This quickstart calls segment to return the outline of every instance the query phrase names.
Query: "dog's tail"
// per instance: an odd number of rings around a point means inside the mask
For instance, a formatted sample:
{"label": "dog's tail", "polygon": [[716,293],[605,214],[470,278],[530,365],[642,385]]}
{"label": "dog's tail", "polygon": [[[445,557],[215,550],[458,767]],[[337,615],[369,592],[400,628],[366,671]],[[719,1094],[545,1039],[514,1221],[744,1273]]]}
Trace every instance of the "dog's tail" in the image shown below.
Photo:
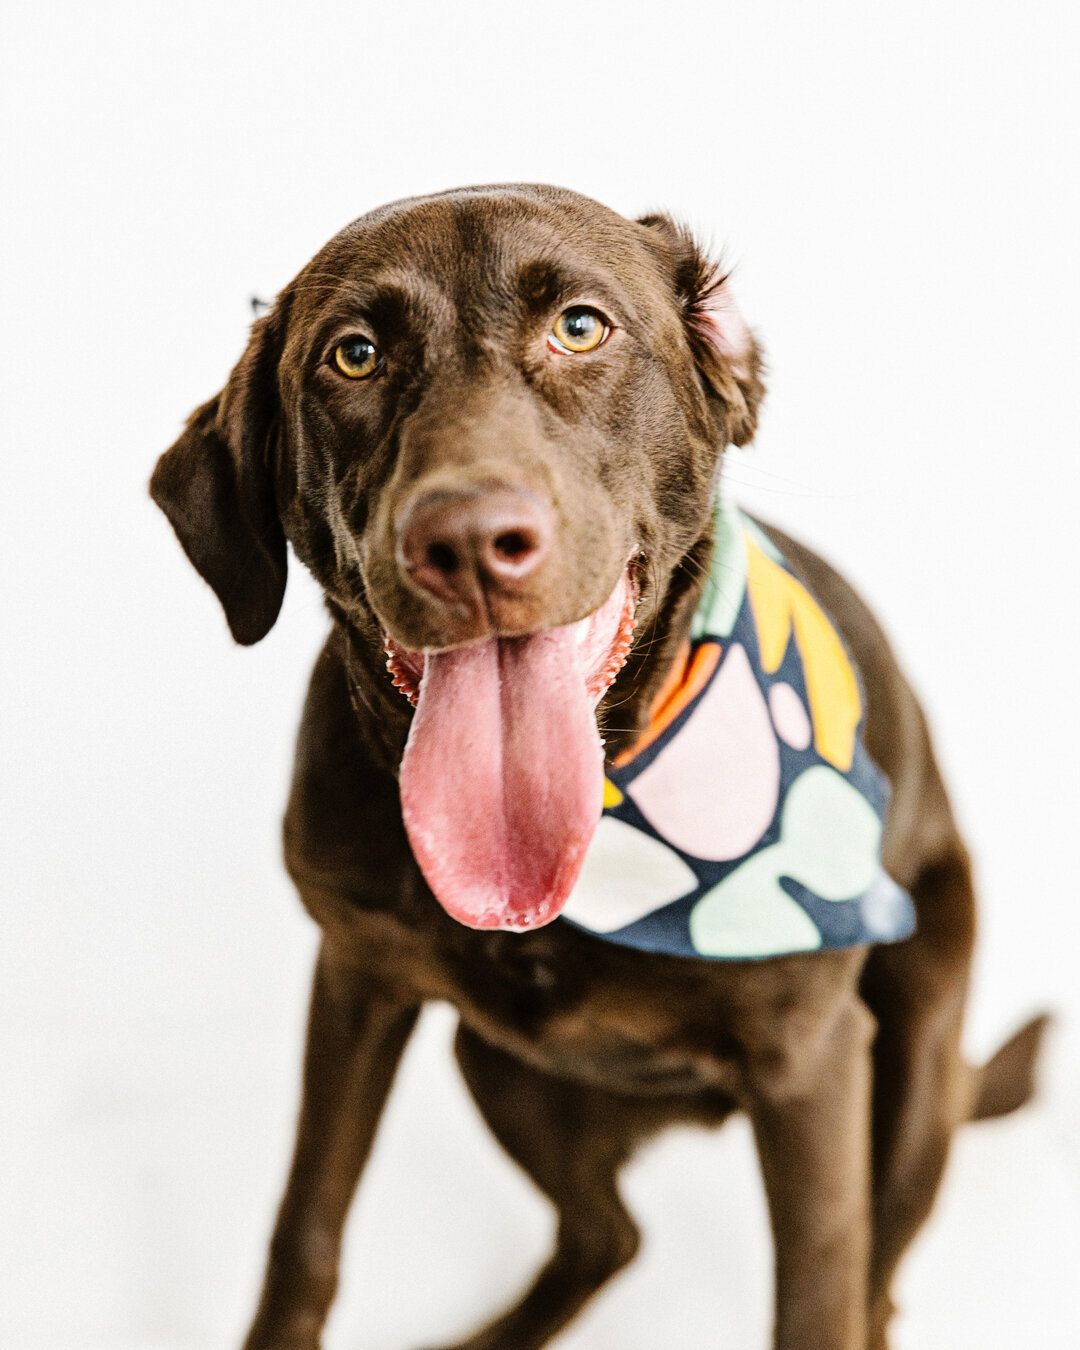
{"label": "dog's tail", "polygon": [[1025,1105],[1034,1094],[1038,1059],[1045,1032],[1053,1019],[1047,1014],[1042,1014],[1032,1019],[1003,1044],[983,1066],[972,1068],[970,1120],[980,1120],[1004,1116]]}

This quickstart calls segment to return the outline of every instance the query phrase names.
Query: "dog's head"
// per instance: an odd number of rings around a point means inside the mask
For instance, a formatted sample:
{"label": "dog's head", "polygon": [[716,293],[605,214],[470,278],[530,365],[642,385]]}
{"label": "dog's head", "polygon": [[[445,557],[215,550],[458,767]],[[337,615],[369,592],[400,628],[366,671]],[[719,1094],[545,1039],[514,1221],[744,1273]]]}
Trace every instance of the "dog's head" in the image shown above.
{"label": "dog's head", "polygon": [[237,641],[258,642],[275,622],[286,584],[286,539],[322,585],[378,706],[416,704],[400,771],[404,816],[415,853],[441,903],[462,921],[481,927],[531,927],[554,918],[572,887],[601,809],[602,757],[594,711],[635,643],[628,672],[642,686],[647,650],[707,554],[708,525],[722,449],[752,438],[762,389],[758,348],[734,306],[725,279],[666,216],[631,222],[580,195],[546,186],[468,189],[394,204],[362,217],[337,235],[279,295],[220,394],[198,409],[154,472],[151,488],[193,564],[218,595]]}

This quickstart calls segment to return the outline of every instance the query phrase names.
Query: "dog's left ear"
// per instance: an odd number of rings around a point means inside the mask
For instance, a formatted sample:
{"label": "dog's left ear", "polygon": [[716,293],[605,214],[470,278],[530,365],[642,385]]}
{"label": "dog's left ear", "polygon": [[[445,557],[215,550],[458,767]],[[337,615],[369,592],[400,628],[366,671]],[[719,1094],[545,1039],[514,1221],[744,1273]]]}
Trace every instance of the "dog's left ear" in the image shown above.
{"label": "dog's left ear", "polygon": [[763,382],[764,362],[761,348],[743,319],[731,294],[728,275],[720,265],[711,261],[702,253],[689,231],[666,215],[649,215],[637,221],[654,235],[670,268],[673,284],[683,308],[687,336],[697,365],[709,389],[723,405],[728,443],[741,446],[752,440],[756,430],[759,407],[766,389]]}
{"label": "dog's left ear", "polygon": [[286,542],[274,495],[273,468],[278,409],[277,366],[280,355],[282,318],[279,307],[253,323],[249,344],[221,392],[193,412],[181,437],[160,457],[149,485],[152,498],[168,517],[191,563],[217,594],[236,642],[247,645],[262,639],[276,620],[284,595],[287,567]]}

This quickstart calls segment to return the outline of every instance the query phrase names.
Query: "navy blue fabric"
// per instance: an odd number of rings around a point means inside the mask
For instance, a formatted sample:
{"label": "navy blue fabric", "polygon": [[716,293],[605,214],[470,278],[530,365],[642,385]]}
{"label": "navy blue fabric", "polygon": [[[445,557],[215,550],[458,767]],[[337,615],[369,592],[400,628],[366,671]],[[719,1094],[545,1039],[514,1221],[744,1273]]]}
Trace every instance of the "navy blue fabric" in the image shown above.
{"label": "navy blue fabric", "polygon": [[[900,940],[914,932],[915,914],[911,899],[878,865],[876,877],[860,894],[841,899],[821,897],[796,878],[780,874],[777,879],[781,889],[809,918],[818,936],[792,946],[729,955],[721,951],[704,952],[695,944],[691,917],[699,903],[746,862],[778,841],[787,793],[806,772],[825,764],[812,743],[802,751],[777,738],[780,758],[780,793],[772,821],[753,847],[740,857],[721,862],[694,857],[662,837],[633,801],[633,783],[677,737],[694,734],[694,713],[736,646],[743,647],[766,704],[771,686],[782,681],[791,687],[806,706],[808,699],[803,663],[793,633],[778,670],[767,674],[763,668],[749,592],[745,587],[732,630],[713,639],[721,648],[721,659],[704,688],[661,735],[623,768],[608,766],[608,777],[623,799],[603,812],[660,842],[679,856],[691,871],[697,884],[680,897],[614,931],[599,931],[587,922],[568,917],[564,919],[611,942],[652,952],[706,959],[759,959],[800,950],[832,949]],[[890,798],[890,785],[865,748],[860,721],[850,768],[840,776],[867,801],[883,823]],[[791,567],[774,552],[773,559],[794,576]],[[762,911],[764,924],[769,898],[765,894]],[[693,646],[711,638],[706,630]],[[840,772],[832,764],[825,771]]]}

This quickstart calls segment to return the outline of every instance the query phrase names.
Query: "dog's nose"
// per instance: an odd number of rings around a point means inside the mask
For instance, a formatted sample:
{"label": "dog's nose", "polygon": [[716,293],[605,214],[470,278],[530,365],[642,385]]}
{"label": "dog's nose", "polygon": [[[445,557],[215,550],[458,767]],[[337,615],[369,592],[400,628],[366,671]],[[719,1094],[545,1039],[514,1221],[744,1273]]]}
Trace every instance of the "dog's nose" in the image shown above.
{"label": "dog's nose", "polygon": [[442,601],[479,607],[484,593],[512,592],[520,588],[546,557],[552,534],[551,510],[538,497],[514,488],[496,488],[473,492],[434,491],[420,496],[408,509],[399,530],[399,562],[415,583]]}

